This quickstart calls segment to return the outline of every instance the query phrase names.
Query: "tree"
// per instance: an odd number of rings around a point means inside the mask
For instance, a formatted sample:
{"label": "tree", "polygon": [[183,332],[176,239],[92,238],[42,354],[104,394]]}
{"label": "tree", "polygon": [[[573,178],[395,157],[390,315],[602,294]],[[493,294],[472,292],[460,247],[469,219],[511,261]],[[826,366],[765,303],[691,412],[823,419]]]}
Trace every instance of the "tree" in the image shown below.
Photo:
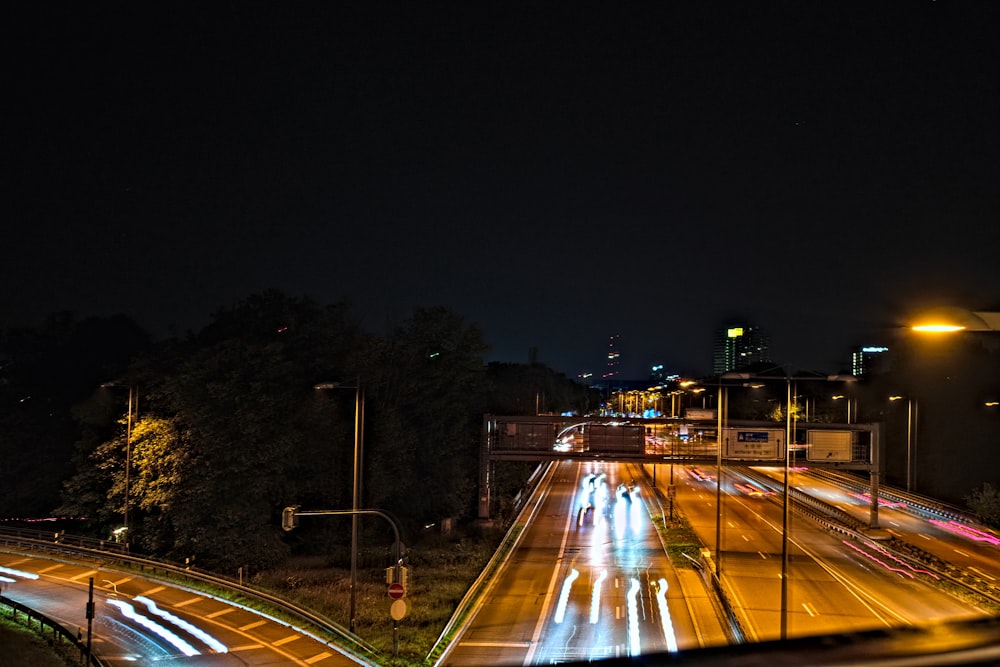
{"label": "tree", "polygon": [[993,527],[1000,527],[1000,491],[986,481],[982,486],[973,490],[965,499],[968,506],[987,525]]}
{"label": "tree", "polygon": [[89,318],[80,320],[70,312],[51,314],[40,327],[10,329],[0,332],[0,437],[0,485],[5,490],[0,499],[0,516],[45,517],[59,505],[61,484],[72,471],[75,444],[82,436],[80,424],[74,421],[71,407],[92,395],[96,387],[126,366],[130,358],[148,346],[148,337],[134,321],[120,315],[109,318]]}
{"label": "tree", "polygon": [[369,420],[373,427],[365,478],[368,490],[366,501],[374,506],[389,509],[412,526],[437,522],[445,517],[468,517],[475,507],[479,440],[485,384],[483,355],[487,349],[480,328],[446,308],[416,309],[410,318],[383,340],[372,339],[361,356],[366,366],[360,374],[368,390],[372,410]]}

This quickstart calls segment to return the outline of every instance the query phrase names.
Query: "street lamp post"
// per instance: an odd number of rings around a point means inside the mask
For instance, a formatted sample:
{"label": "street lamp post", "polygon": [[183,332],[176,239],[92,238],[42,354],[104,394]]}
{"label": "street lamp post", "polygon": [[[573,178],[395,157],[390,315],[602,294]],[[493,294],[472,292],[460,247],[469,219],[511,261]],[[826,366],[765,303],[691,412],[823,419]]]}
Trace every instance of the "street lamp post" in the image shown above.
{"label": "street lamp post", "polygon": [[912,492],[915,485],[915,456],[917,444],[917,422],[919,405],[917,399],[898,395],[889,396],[890,401],[907,400],[906,478],[906,488],[908,492]]}
{"label": "street lamp post", "polygon": [[[724,426],[728,424],[728,387],[722,384],[723,379],[756,380],[769,380],[784,379],[786,383],[784,472],[783,479],[782,536],[782,551],[780,585],[781,590],[780,639],[787,640],[789,557],[789,531],[791,496],[790,492],[791,450],[793,427],[793,382],[815,380],[856,382],[855,376],[832,375],[795,377],[786,373],[784,376],[757,375],[743,372],[730,372],[720,376],[719,436],[718,469],[720,477],[718,488],[719,499],[717,507],[721,508],[722,435]],[[717,546],[717,560],[721,560],[721,551],[719,545],[721,537],[721,515],[717,520],[716,534]],[[724,407],[726,415],[721,414]],[[723,387],[727,391],[723,395]]]}
{"label": "street lamp post", "polygon": [[[132,384],[128,384],[128,398],[126,422],[126,441],[125,482],[123,508],[123,527],[125,539],[125,546],[127,550],[130,542],[129,527],[130,492],[131,452],[131,434],[133,422],[133,415],[138,413],[138,388]],[[118,381],[102,383],[101,388],[114,388],[122,386]]]}
{"label": "street lamp post", "polygon": [[355,632],[356,618],[357,569],[359,533],[358,513],[362,491],[363,438],[364,410],[365,399],[363,389],[359,378],[353,386],[335,382],[320,383],[315,385],[314,389],[353,389],[355,393],[355,401],[353,455],[352,510],[350,584],[349,630]]}

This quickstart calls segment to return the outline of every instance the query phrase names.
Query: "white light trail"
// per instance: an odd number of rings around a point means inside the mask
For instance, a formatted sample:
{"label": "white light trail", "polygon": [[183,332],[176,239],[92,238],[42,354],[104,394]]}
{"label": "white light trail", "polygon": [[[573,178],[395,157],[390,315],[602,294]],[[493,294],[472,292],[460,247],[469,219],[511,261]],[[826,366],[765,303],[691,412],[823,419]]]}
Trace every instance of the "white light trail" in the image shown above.
{"label": "white light trail", "polygon": [[579,572],[574,568],[564,581],[561,591],[554,616],[554,622],[558,624],[564,620],[565,613],[572,584],[579,575]]}
{"label": "white light trail", "polygon": [[628,631],[628,650],[630,656],[636,656],[641,654],[640,635],[638,613],[638,604],[637,600],[640,587],[640,582],[635,578],[631,578],[631,585],[627,594],[627,619],[626,619]]}
{"label": "white light trail", "polygon": [[189,657],[201,654],[194,647],[177,635],[154,621],[137,613],[134,607],[130,604],[121,600],[113,599],[109,599],[108,603],[119,608],[124,616],[144,627],[168,642],[185,655]]}
{"label": "white light trail", "polygon": [[40,579],[38,574],[22,571],[5,567],[0,567],[0,572],[23,578],[35,580]]}
{"label": "white light trail", "polygon": [[660,617],[668,652],[678,652],[678,647],[677,642],[666,598],[668,583],[665,578],[658,579],[658,588],[656,596]]}
{"label": "white light trail", "polygon": [[601,573],[593,585],[591,602],[590,621],[591,624],[596,624],[599,620],[601,589],[603,583],[607,576],[607,569],[601,571]]}
{"label": "white light trail", "polygon": [[185,620],[169,612],[159,609],[154,601],[143,596],[136,596],[134,600],[144,603],[151,613],[158,616],[179,627],[201,640],[213,650],[219,653],[227,653],[229,648],[209,634]]}

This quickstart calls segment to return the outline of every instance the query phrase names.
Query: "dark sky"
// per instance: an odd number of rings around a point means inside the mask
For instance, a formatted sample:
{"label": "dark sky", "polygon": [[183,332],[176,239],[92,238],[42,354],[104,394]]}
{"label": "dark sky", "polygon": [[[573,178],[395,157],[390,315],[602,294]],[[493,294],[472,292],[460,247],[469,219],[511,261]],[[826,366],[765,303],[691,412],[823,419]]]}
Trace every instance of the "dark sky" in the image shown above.
{"label": "dark sky", "polygon": [[198,328],[218,309],[269,287],[331,303],[346,297],[374,332],[399,322],[416,306],[446,305],[483,326],[496,360],[525,361],[536,346],[539,360],[569,375],[601,370],[609,334],[620,333],[625,374],[641,378],[653,362],[694,375],[710,371],[712,332],[738,316],[770,331],[774,359],[803,368],[841,370],[854,344],[874,342],[910,308],[941,303],[988,311],[1000,305],[1000,3],[909,0],[902,2],[795,2],[524,3],[232,2],[164,3],[18,3],[3,16],[3,132],[5,225],[0,250],[0,326],[38,324],[47,313],[68,308],[83,316],[128,313],[158,336]]}

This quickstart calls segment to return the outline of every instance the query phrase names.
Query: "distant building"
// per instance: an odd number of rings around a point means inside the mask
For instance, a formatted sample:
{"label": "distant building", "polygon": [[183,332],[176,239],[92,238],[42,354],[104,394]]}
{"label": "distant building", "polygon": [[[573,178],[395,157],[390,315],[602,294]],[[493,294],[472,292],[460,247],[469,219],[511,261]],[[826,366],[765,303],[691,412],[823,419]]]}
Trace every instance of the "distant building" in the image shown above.
{"label": "distant building", "polygon": [[670,382],[678,380],[680,376],[676,373],[672,373],[667,371],[662,364],[653,365],[650,371],[650,382],[659,385],[664,385]]}
{"label": "distant building", "polygon": [[602,375],[602,379],[607,380],[617,378],[621,375],[620,358],[621,354],[619,349],[620,339],[620,334],[615,334],[610,336],[607,353],[606,370]]}
{"label": "distant building", "polygon": [[768,338],[758,327],[747,325],[722,328],[716,332],[713,355],[713,374],[720,375],[727,372],[745,369],[753,365],[771,362],[768,349],[769,342]]}
{"label": "distant building", "polygon": [[881,346],[865,346],[859,348],[852,353],[851,369],[854,376],[860,377],[869,375],[887,370],[887,358],[888,348]]}

